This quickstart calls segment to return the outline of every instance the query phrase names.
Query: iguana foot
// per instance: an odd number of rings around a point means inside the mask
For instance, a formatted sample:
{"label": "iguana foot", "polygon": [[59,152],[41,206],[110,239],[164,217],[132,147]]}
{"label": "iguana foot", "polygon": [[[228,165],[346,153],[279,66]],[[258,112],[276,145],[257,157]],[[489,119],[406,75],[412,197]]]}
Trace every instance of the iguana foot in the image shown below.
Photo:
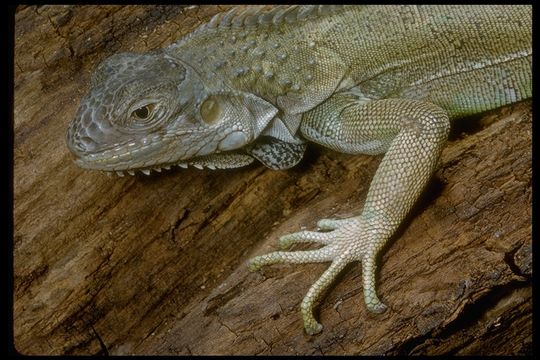
{"label": "iguana foot", "polygon": [[381,313],[387,308],[377,297],[375,280],[376,258],[378,250],[382,247],[389,236],[384,225],[380,223],[380,218],[373,217],[369,219],[361,216],[342,220],[324,219],[319,221],[318,225],[321,230],[331,230],[326,232],[310,231],[303,231],[282,236],[279,241],[281,247],[286,248],[295,243],[313,242],[325,245],[317,250],[295,251],[278,251],[256,257],[250,260],[249,266],[252,271],[256,270],[265,265],[280,263],[306,263],[331,261],[330,266],[312,286],[301,303],[301,310],[306,332],[311,335],[318,333],[324,328],[315,319],[313,315],[313,307],[315,303],[328,286],[334,281],[341,270],[349,263],[355,261],[361,261],[363,274],[364,297],[367,308],[372,312]]}

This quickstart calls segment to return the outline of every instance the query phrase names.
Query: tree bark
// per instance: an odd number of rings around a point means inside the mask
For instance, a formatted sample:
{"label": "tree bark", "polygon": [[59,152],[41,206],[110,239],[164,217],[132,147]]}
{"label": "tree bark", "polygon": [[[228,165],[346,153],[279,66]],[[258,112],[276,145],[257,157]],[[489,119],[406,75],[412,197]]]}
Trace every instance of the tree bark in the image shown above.
{"label": "tree bark", "polygon": [[259,164],[235,170],[178,169],[152,176],[109,178],[101,173],[83,170],[74,165],[65,144],[65,131],[89,85],[90,75],[98,63],[114,53],[129,51],[143,52],[170,44],[227,6],[25,6],[17,9],[15,32],[14,171],[14,335],[16,351],[26,354],[528,354],[532,352],[531,219],[532,120],[530,100],[458,122],[441,157],[440,166],[406,223],[386,248],[379,265],[379,296],[390,308],[382,315],[368,313],[363,302],[360,265],[349,266],[319,305],[318,317],[324,326],[323,333],[311,337],[304,334],[298,305],[312,283],[322,274],[328,264],[276,265],[255,273],[248,273],[245,262],[250,258],[276,249],[278,236],[314,226],[319,218],[352,216],[360,212],[371,179],[381,158],[340,154],[311,145],[302,164],[289,171],[272,171]]}

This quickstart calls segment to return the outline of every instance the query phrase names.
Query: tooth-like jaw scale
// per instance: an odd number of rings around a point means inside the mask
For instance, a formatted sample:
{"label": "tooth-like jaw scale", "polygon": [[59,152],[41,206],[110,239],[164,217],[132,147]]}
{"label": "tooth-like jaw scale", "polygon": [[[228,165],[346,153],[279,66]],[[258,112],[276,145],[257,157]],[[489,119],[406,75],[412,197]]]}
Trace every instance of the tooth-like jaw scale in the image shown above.
{"label": "tooth-like jaw scale", "polygon": [[246,154],[230,153],[221,153],[217,154],[195,158],[186,162],[181,162],[174,164],[161,165],[150,168],[145,168],[125,170],[118,170],[102,171],[110,176],[114,173],[121,177],[125,177],[125,173],[134,176],[137,170],[146,175],[151,175],[151,171],[162,172],[162,169],[170,170],[172,166],[177,166],[185,169],[189,167],[190,165],[198,169],[202,169],[207,168],[212,170],[219,169],[237,168],[248,165],[254,161],[254,158]]}

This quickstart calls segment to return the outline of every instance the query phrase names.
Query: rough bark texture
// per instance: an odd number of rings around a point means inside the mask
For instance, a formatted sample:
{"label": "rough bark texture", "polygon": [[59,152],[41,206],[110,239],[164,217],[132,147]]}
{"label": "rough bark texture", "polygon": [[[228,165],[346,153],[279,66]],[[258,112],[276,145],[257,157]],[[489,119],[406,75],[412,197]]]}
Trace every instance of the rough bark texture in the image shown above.
{"label": "rough bark texture", "polygon": [[64,142],[65,130],[87,88],[93,68],[104,58],[121,51],[145,51],[170,44],[224,7],[101,6],[29,6],[16,9],[14,129],[15,133],[14,184],[14,329],[16,350],[27,354],[530,354],[532,345],[531,252],[531,101],[494,111],[457,124],[442,157],[440,167],[406,223],[381,257],[379,295],[391,308],[382,315],[369,314],[363,304],[360,266],[350,266],[322,301],[318,315],[326,329],[314,338],[304,334],[299,313],[299,302],[327,265],[272,266],[259,273],[248,273],[244,262],[250,257],[276,249],[278,235],[313,227],[319,218],[358,214],[380,157],[348,156],[310,146],[308,157],[295,170],[275,172],[256,165],[233,171],[174,170],[159,175],[112,178],[74,166]]}

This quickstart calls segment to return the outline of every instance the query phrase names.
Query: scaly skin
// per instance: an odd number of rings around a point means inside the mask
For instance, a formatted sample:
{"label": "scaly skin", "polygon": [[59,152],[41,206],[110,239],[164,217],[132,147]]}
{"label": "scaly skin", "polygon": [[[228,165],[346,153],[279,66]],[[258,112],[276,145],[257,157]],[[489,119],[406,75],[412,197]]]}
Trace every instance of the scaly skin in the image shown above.
{"label": "scaly skin", "polygon": [[119,54],[108,59],[99,66],[93,78],[91,91],[85,98],[67,134],[68,145],[81,167],[119,173],[141,171],[145,173],[173,165],[221,168],[244,166],[256,159],[272,169],[284,169],[294,166],[302,158],[306,140],[321,144],[337,151],[354,154],[385,154],[372,182],[361,215],[348,219],[318,221],[320,231],[304,231],[283,236],[279,245],[286,247],[299,242],[322,243],[322,248],[305,251],[279,251],[256,257],[250,261],[250,269],[276,263],[332,262],[329,267],[309,290],[301,305],[306,332],[313,335],[323,329],[313,316],[313,306],[347,263],[359,260],[362,264],[365,304],[371,312],[382,312],[387,308],[377,297],[375,284],[376,256],[406,216],[433,173],[449,132],[451,120],[532,97],[531,72],[532,53],[531,6],[283,6],[273,9],[256,7],[220,14],[188,36],[164,49],[145,54]]}

